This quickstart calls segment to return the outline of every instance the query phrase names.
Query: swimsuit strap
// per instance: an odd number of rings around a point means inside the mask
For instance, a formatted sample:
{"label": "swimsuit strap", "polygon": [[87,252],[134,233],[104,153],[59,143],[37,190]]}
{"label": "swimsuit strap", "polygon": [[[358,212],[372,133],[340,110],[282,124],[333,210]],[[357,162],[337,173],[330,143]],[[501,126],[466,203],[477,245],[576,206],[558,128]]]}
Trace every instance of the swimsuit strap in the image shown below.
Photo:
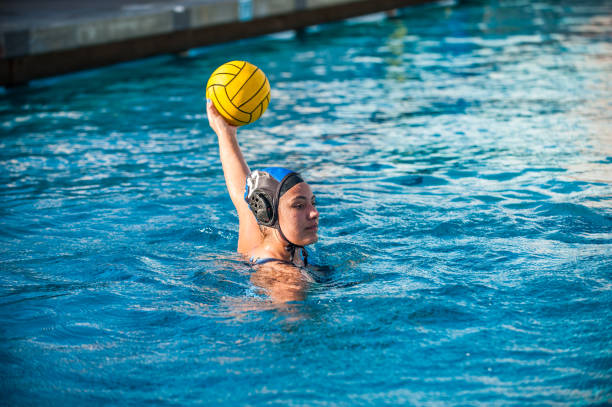
{"label": "swimsuit strap", "polygon": [[278,262],[284,264],[290,265],[297,268],[301,273],[307,281],[312,282],[317,281],[309,274],[305,268],[296,265],[291,262],[285,260],[273,258],[266,258],[256,259],[251,256],[250,261],[252,265],[262,265],[271,262]]}
{"label": "swimsuit strap", "polygon": [[270,258],[264,258],[258,259],[253,256],[248,260],[255,265],[259,265],[274,261],[289,265],[296,266],[293,262],[296,249],[301,249],[302,257],[304,266],[308,266],[308,253],[306,249],[302,246],[298,246],[291,243],[285,248],[290,251],[291,255],[290,262],[282,259]]}
{"label": "swimsuit strap", "polygon": [[260,265],[271,262],[279,262],[281,263],[290,265],[295,266],[293,263],[285,260],[273,258],[266,258],[256,259],[253,257],[249,260],[255,265]]}
{"label": "swimsuit strap", "polygon": [[291,257],[290,261],[293,262],[295,253],[296,249],[300,249],[302,253],[302,257],[304,265],[305,266],[309,265],[308,264],[308,254],[304,246],[300,246],[293,243],[285,236],[281,228],[280,229],[280,224],[277,224],[276,228],[279,232],[281,236],[284,240],[288,242],[288,245],[284,248],[290,253]]}

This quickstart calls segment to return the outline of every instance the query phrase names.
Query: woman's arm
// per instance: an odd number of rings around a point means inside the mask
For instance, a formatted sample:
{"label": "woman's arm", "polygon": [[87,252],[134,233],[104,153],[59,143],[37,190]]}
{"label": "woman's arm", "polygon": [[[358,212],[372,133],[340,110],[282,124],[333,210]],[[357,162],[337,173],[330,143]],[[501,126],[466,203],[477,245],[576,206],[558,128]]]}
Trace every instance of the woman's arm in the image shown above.
{"label": "woman's arm", "polygon": [[210,126],[214,130],[218,137],[219,147],[219,152],[227,188],[231,199],[237,211],[239,218],[239,228],[238,253],[246,254],[255,247],[262,243],[263,237],[255,218],[244,199],[245,184],[246,178],[250,171],[241,151],[236,138],[237,127],[228,124],[218,112],[211,101],[207,101],[207,114]]}

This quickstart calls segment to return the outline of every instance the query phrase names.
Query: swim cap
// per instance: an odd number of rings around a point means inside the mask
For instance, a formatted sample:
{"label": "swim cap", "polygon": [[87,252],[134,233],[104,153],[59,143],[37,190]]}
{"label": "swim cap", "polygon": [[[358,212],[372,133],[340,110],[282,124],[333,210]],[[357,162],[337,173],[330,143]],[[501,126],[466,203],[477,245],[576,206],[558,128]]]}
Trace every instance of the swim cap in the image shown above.
{"label": "swim cap", "polygon": [[256,219],[258,224],[266,226],[279,228],[278,221],[278,206],[281,196],[298,183],[304,182],[299,174],[286,168],[278,167],[270,167],[260,170],[256,170],[247,175],[244,199],[248,204]]}

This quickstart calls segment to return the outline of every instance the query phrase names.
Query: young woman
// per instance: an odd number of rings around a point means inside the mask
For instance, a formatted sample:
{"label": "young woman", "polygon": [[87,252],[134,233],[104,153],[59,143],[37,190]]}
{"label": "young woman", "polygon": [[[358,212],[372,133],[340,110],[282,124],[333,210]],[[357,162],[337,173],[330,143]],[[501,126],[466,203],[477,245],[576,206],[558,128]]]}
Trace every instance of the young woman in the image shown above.
{"label": "young woman", "polygon": [[[307,274],[301,273],[301,267],[307,265],[307,254],[304,247],[317,241],[319,214],[315,206],[315,198],[310,187],[296,172],[281,167],[272,167],[250,172],[236,139],[237,127],[228,124],[218,112],[211,101],[207,101],[207,113],[210,126],[218,136],[220,157],[228,191],[239,216],[239,227],[238,252],[245,256],[258,270],[265,270],[269,272],[286,272],[286,276],[296,276],[298,272],[307,278]],[[266,275],[270,273],[259,273]]]}

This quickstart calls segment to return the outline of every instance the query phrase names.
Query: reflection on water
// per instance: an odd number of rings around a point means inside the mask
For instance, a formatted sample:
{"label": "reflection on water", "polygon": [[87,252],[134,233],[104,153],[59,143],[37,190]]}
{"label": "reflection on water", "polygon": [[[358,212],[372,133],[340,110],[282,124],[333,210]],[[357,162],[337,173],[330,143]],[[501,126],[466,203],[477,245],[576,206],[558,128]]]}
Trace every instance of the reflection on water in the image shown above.
{"label": "reflection on water", "polygon": [[[583,147],[580,152],[582,161],[573,163],[568,166],[568,177],[580,181],[600,184],[601,195],[594,199],[587,200],[585,204],[593,207],[612,208],[612,113],[610,96],[612,92],[612,44],[608,42],[598,43],[594,53],[585,53],[583,61],[577,61],[576,66],[583,74],[593,76],[587,85],[590,96],[572,110],[571,114],[576,116],[576,121],[582,124],[586,130],[583,141]],[[604,33],[609,34],[612,23],[612,15],[598,15],[589,19],[586,24],[579,26],[575,31],[588,38]],[[573,45],[585,47],[589,47],[588,43]]]}

